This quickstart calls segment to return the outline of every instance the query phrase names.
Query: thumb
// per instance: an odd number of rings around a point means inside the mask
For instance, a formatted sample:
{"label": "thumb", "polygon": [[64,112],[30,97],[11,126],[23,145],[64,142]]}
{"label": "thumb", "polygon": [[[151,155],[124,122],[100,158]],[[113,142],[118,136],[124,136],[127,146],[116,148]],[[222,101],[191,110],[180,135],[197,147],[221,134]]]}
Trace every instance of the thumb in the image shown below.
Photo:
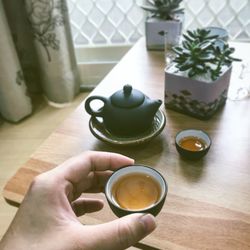
{"label": "thumb", "polygon": [[111,222],[95,226],[92,229],[95,236],[94,244],[94,249],[110,250],[111,249],[124,249],[129,247],[133,245],[139,241],[150,233],[156,228],[156,224],[155,219],[151,214],[132,214],[113,221]]}

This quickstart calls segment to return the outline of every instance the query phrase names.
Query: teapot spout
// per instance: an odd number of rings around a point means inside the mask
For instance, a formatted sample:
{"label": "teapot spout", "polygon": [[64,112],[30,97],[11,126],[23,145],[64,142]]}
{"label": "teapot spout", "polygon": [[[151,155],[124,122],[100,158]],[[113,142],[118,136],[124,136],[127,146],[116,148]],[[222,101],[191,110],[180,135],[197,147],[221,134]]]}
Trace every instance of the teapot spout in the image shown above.
{"label": "teapot spout", "polygon": [[154,115],[158,110],[162,103],[162,100],[158,99],[159,100],[152,100],[152,101],[151,105],[150,103],[152,112]]}

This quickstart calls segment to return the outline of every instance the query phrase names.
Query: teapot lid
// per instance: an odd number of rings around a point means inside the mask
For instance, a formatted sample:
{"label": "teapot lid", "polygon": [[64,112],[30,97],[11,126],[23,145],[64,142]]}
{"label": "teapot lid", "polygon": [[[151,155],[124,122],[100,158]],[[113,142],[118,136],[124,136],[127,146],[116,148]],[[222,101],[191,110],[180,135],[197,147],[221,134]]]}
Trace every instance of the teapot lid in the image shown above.
{"label": "teapot lid", "polygon": [[131,85],[125,85],[122,90],[120,90],[114,93],[111,97],[111,103],[116,106],[123,108],[132,108],[141,105],[143,102],[145,97],[143,93],[135,89],[133,89]]}

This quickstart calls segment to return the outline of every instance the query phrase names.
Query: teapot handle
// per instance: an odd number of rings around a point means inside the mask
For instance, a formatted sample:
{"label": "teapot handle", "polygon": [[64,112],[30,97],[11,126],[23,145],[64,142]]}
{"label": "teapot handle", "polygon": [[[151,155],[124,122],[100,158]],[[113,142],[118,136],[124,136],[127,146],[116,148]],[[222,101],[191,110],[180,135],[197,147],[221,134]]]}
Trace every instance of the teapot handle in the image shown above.
{"label": "teapot handle", "polygon": [[[97,116],[102,117],[103,115],[103,108],[107,102],[108,100],[107,98],[100,96],[90,96],[85,102],[85,108],[88,113],[93,116]],[[103,102],[104,104],[104,105],[101,109],[97,110],[93,110],[90,105],[93,100],[99,100]]]}

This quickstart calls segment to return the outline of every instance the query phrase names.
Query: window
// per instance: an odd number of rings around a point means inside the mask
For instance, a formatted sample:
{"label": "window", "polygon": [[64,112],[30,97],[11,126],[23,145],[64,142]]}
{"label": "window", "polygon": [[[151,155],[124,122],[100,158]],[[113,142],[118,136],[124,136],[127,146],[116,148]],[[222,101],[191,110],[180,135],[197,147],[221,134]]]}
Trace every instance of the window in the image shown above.
{"label": "window", "polygon": [[[85,46],[122,44],[127,45],[135,43],[140,37],[144,35],[144,27],[145,13],[137,5],[135,0],[67,0],[69,9],[73,38],[75,45]],[[250,1],[246,0],[184,0],[183,3],[186,11],[185,18],[185,29],[190,29],[198,27],[213,26],[221,26],[225,28],[229,31],[231,39],[244,40],[250,40]]]}

